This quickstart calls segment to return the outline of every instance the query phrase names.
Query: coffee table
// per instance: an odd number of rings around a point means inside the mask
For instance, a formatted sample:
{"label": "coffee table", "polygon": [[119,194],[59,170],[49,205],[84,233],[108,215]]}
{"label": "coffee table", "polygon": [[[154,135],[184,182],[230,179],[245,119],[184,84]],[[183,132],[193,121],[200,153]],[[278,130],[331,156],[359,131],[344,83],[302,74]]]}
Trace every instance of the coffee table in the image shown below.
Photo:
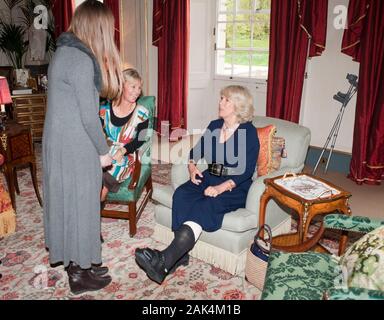
{"label": "coffee table", "polygon": [[[273,238],[272,244],[274,249],[290,252],[302,252],[310,250],[314,250],[320,252],[327,252],[318,243],[324,232],[322,221],[320,227],[312,237],[308,237],[309,228],[315,217],[337,212],[351,216],[351,211],[348,202],[352,194],[325,180],[309,174],[286,174],[285,176],[281,176],[264,180],[266,188],[260,200],[259,221],[259,227],[265,223],[266,207],[268,202],[272,199],[284,206],[294,210],[298,215],[298,231],[295,233],[280,235]],[[348,238],[344,231],[340,240],[339,247],[339,256],[344,252]]]}

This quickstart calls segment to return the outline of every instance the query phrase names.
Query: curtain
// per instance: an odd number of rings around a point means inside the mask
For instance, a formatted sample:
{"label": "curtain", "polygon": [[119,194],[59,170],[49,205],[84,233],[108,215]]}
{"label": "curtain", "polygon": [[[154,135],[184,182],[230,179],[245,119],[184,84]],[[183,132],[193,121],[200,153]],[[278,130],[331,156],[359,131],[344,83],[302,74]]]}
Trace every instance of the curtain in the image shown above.
{"label": "curtain", "polygon": [[115,42],[118,49],[120,50],[120,32],[121,28],[120,25],[120,0],[104,0],[104,4],[111,9],[115,18]]}
{"label": "curtain", "polygon": [[349,178],[359,184],[365,183],[379,185],[384,178],[384,93],[382,89],[384,81],[384,25],[382,21],[384,14],[384,1],[372,0],[350,0],[348,16],[348,29],[345,31],[342,46],[342,52],[352,57],[356,61],[360,62],[359,82],[356,111],[352,157]]}
{"label": "curtain", "polygon": [[171,134],[173,138],[180,136],[186,127],[187,119],[188,76],[189,60],[190,9],[190,0],[181,1],[177,0],[154,0],[153,19],[153,45],[158,46],[158,119],[157,128],[160,133],[162,122],[169,122]]}
{"label": "curtain", "polygon": [[267,116],[278,118],[299,123],[302,95],[306,66],[308,57],[320,56],[325,49],[327,28],[328,4],[328,0],[272,0],[271,5],[270,57],[269,62],[268,88],[267,99]]}
{"label": "curtain", "polygon": [[55,34],[56,38],[58,38],[62,32],[68,31],[67,30],[70,24],[74,11],[75,7],[74,0],[54,0],[52,7],[52,13],[54,18],[55,24]]}

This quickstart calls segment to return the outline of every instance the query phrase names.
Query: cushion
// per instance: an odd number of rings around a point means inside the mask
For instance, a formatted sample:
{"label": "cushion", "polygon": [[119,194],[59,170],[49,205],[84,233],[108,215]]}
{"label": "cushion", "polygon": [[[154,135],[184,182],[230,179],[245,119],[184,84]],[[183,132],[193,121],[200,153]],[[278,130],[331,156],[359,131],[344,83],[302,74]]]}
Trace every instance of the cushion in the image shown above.
{"label": "cushion", "polygon": [[340,273],[337,259],[331,255],[312,252],[300,253],[294,253],[272,252],[269,258],[268,267],[263,291],[261,299],[264,300],[321,300],[325,291],[334,286],[335,275]]}
{"label": "cushion", "polygon": [[353,287],[384,291],[384,225],[365,235],[351,246],[341,258],[340,263],[344,276],[344,280],[348,287]]}
{"label": "cushion", "polygon": [[260,144],[260,148],[258,160],[257,165],[257,170],[258,176],[263,176],[273,172],[280,169],[282,155],[286,156],[285,153],[285,139],[281,137],[275,137],[276,132],[276,128],[274,125],[270,125],[262,128],[257,128],[258,135]]}

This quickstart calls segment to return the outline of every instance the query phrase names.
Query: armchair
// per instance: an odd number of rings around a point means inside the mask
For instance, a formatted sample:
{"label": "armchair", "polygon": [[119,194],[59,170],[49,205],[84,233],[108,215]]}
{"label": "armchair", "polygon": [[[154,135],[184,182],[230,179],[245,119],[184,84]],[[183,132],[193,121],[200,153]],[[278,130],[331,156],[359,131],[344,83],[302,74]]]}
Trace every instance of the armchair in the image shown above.
{"label": "armchair", "polygon": [[[147,96],[149,97],[141,97],[137,103],[148,109],[150,114],[149,120],[149,124],[147,132],[146,141],[136,152],[137,153],[135,166],[135,170],[132,177],[123,182],[118,193],[109,193],[106,200],[106,204],[110,203],[115,204],[128,205],[128,212],[104,209],[101,212],[101,216],[105,218],[120,219],[129,220],[129,230],[131,238],[136,234],[137,228],[137,222],[141,215],[149,199],[151,198],[153,190],[152,184],[151,169],[152,169],[151,162],[152,138],[153,132],[155,108],[155,97]],[[139,207],[137,208],[138,203],[145,186],[146,194],[141,202]]]}
{"label": "armchair", "polygon": [[[370,290],[359,287],[354,283],[349,280],[345,280],[346,270],[341,267],[346,265],[343,260],[348,259],[351,252],[347,251],[348,252],[339,258],[328,254],[315,252],[297,253],[289,253],[275,252],[271,253],[269,260],[265,283],[261,299],[266,300],[315,300],[326,299],[335,300],[356,299],[360,300],[371,299],[384,299],[384,291],[376,290]],[[346,231],[352,231],[362,233],[368,233],[384,225],[384,221],[376,221],[361,217],[351,217],[337,214],[329,215],[324,218],[324,228]],[[375,261],[378,257],[378,262],[369,268],[368,273],[377,274],[383,268],[384,244],[380,249],[381,255],[375,254]],[[358,268],[365,273],[365,269]],[[369,252],[364,252],[365,255],[369,255]],[[355,250],[351,246],[350,250]]]}
{"label": "armchair", "polygon": [[[190,254],[194,257],[216,266],[234,275],[242,275],[245,269],[246,251],[255,234],[258,225],[259,199],[265,189],[263,180],[268,177],[273,177],[290,172],[298,173],[302,171],[311,137],[309,129],[287,121],[271,118],[255,116],[253,123],[257,127],[264,127],[271,124],[276,126],[278,135],[285,138],[288,157],[282,161],[280,170],[266,176],[258,177],[256,172],[254,176],[254,181],[249,191],[245,207],[225,215],[221,229],[212,233],[203,232],[198,242]],[[155,227],[154,238],[158,241],[168,245],[172,240],[174,235],[171,231],[172,207],[172,196],[177,187],[189,180],[187,165],[187,158],[179,164],[173,164],[171,171],[171,185],[154,187],[153,199],[158,203],[155,207]],[[285,210],[277,205],[274,201],[270,201],[267,208],[266,221],[272,228],[273,234],[276,235],[289,232],[291,228],[291,219]],[[207,169],[206,164],[197,166],[202,170]]]}

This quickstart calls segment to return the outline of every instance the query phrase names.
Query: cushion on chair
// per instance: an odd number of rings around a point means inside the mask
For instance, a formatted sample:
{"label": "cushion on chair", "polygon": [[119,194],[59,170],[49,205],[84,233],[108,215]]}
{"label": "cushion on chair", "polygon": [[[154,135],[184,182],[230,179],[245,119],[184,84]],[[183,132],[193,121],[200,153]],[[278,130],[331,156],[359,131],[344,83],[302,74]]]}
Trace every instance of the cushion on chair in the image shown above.
{"label": "cushion on chair", "polygon": [[384,225],[365,235],[351,246],[341,258],[340,265],[345,273],[346,277],[345,280],[348,287],[355,287],[375,290],[384,291]]}
{"label": "cushion on chair", "polygon": [[107,200],[110,201],[115,201],[128,202],[137,201],[139,198],[147,180],[151,174],[151,164],[146,164],[141,166],[141,172],[138,185],[133,191],[129,190],[128,187],[130,185],[132,178],[128,179],[122,183],[118,192],[114,193],[109,192]]}
{"label": "cushion on chair", "polygon": [[311,252],[301,253],[292,253],[272,252],[269,258],[268,267],[262,297],[263,300],[321,300],[325,291],[335,285],[334,280],[341,272],[336,258],[328,254],[323,254]]}
{"label": "cushion on chair", "polygon": [[257,165],[257,170],[258,176],[263,176],[273,172],[280,169],[281,163],[281,159],[283,154],[286,158],[285,151],[285,139],[281,137],[275,137],[276,132],[276,128],[274,125],[270,125],[262,128],[257,128],[258,135],[260,144],[260,148],[258,160]]}

